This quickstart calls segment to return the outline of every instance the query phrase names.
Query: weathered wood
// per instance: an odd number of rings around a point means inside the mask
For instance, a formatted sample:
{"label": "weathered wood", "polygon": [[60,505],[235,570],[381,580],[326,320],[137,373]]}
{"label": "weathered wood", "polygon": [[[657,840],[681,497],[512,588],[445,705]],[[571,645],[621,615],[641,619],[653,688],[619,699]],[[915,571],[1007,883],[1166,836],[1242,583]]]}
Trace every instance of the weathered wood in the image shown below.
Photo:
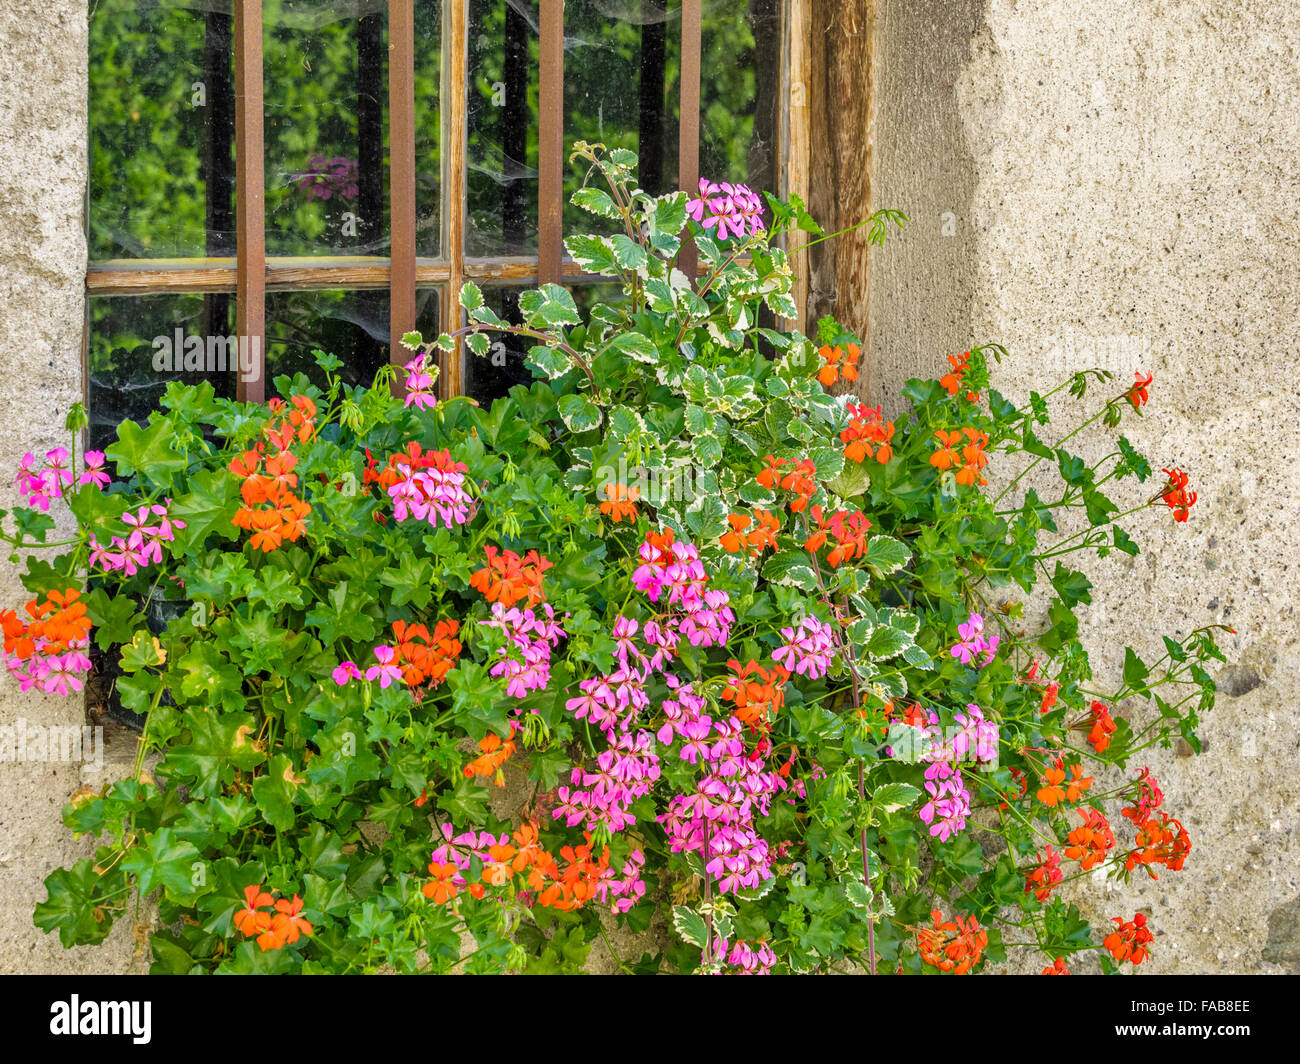
{"label": "weathered wood", "polygon": [[[812,0],[787,0],[786,33],[784,44],[784,87],[787,104],[786,120],[783,124],[785,168],[784,192],[785,196],[798,195],[807,203],[810,195],[811,133],[810,91],[812,35],[810,21]],[[785,324],[807,333],[809,283],[808,266],[809,252],[804,249],[810,235],[796,231],[789,236],[787,249],[796,280],[792,295],[799,312],[797,318]]]}
{"label": "weathered wood", "polygon": [[[811,60],[810,212],[831,233],[864,219],[871,211],[874,14],[873,0],[807,0],[812,9]],[[870,248],[864,228],[809,249],[808,322],[814,322],[823,315],[833,314],[841,324],[859,334],[867,351],[870,307]],[[866,396],[869,384],[869,363],[864,359],[856,391]]]}

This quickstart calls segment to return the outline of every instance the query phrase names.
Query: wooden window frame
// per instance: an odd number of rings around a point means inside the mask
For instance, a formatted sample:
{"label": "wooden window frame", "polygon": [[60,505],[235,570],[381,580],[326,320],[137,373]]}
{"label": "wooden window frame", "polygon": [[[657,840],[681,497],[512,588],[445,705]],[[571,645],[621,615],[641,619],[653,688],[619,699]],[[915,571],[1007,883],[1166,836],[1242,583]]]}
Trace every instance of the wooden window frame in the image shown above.
{"label": "wooden window frame", "polygon": [[[407,359],[399,339],[415,327],[417,289],[439,286],[442,329],[453,332],[460,317],[458,293],[463,281],[528,284],[598,279],[564,258],[562,223],[564,163],[564,0],[540,0],[538,234],[537,255],[468,258],[464,255],[467,133],[468,0],[443,0],[442,159],[443,254],[425,259],[416,254],[415,65],[414,0],[389,0],[390,256],[266,257],[263,122],[263,25],[261,0],[232,0],[234,63],[236,163],[235,258],[97,260],[87,264],[87,296],[235,293],[237,335],[260,338],[255,377],[237,383],[237,399],[259,402],[265,400],[265,305],[267,292],[332,289],[389,291],[391,361]],[[782,81],[776,157],[779,194],[809,196],[809,16],[813,0],[784,0],[781,6]],[[679,188],[694,193],[698,183],[702,16],[702,0],[681,0],[681,73],[679,91]],[[464,388],[460,345],[443,355],[439,386],[444,398],[460,394]],[[802,290],[796,292],[800,318],[787,324],[802,328],[807,299],[806,252],[790,247]],[[698,268],[695,248],[688,245],[678,262],[689,277]]]}

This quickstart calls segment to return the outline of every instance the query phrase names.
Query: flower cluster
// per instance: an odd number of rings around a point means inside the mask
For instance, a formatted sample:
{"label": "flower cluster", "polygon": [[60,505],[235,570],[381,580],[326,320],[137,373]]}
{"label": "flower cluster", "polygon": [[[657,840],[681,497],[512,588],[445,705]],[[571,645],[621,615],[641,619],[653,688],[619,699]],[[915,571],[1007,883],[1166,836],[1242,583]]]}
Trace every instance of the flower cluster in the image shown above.
{"label": "flower cluster", "polygon": [[797,628],[787,627],[780,629],[783,644],[772,653],[773,660],[782,665],[791,673],[814,679],[824,676],[828,671],[834,655],[834,637],[831,625],[812,616],[802,618]]}
{"label": "flower cluster", "polygon": [[855,343],[848,343],[845,347],[824,345],[819,348],[818,355],[824,362],[816,377],[823,386],[830,387],[842,380],[846,382],[855,382],[858,378],[858,363],[860,356],[860,346]]}
{"label": "flower cluster", "polygon": [[[264,441],[260,441],[229,464],[230,471],[242,480],[241,493],[244,505],[237,510],[231,522],[238,527],[252,532],[251,545],[267,554],[286,541],[294,542],[306,532],[305,520],[312,508],[295,494],[299,479],[294,471],[298,460],[290,449],[294,442],[307,442],[314,434],[315,403],[306,395],[294,395],[287,406],[282,399],[273,399],[267,404],[272,415],[263,428]],[[275,450],[268,455],[265,447],[268,441]]]}
{"label": "flower cluster", "polygon": [[850,416],[850,424],[839,434],[840,441],[845,444],[844,455],[847,461],[861,463],[872,457],[880,464],[887,464],[893,457],[892,441],[895,431],[894,423],[884,421],[881,408],[869,408],[865,404],[857,405],[851,403],[845,406]]}
{"label": "flower cluster", "polygon": [[436,406],[435,382],[437,377],[437,367],[429,365],[428,356],[422,352],[403,366],[406,375],[405,386],[406,395],[403,406],[407,407],[414,406],[418,409],[429,409]]}
{"label": "flower cluster", "polygon": [[524,699],[530,692],[544,690],[549,682],[552,651],[566,635],[549,604],[542,603],[544,615],[527,608],[512,607],[508,609],[501,601],[492,604],[490,619],[479,622],[482,626],[502,632],[506,640],[497,652],[497,660],[490,669],[490,675],[507,679],[507,694],[517,699]]}
{"label": "flower cluster", "polygon": [[[959,356],[947,356],[951,368],[950,372],[939,379],[939,383],[947,390],[950,396],[955,396],[963,385],[963,378],[970,367],[971,352],[967,351]],[[978,392],[967,390],[965,398],[971,402],[976,402],[979,398]]]}
{"label": "flower cluster", "polygon": [[677,540],[671,528],[660,532],[648,531],[638,550],[640,565],[633,571],[633,583],[651,602],[678,607],[678,612],[669,616],[662,624],[688,640],[692,646],[705,648],[725,645],[735,618],[728,591],[706,589],[708,578],[700,558],[698,548],[688,542]]}
{"label": "flower cluster", "polygon": [[262,951],[274,950],[296,943],[302,935],[310,936],[313,932],[312,924],[300,915],[304,903],[296,893],[291,900],[277,899],[259,885],[250,885],[244,888],[245,908],[236,912],[233,919],[235,928],[247,938],[255,938]]}
{"label": "flower cluster", "polygon": [[[421,888],[425,896],[440,906],[453,901],[463,889],[476,898],[483,898],[488,887],[504,887],[517,881],[522,889],[519,900],[565,911],[576,911],[593,898],[608,902],[615,911],[624,911],[646,892],[640,873],[645,855],[635,849],[624,864],[621,877],[611,871],[608,846],[599,859],[593,859],[589,832],[583,845],[562,847],[560,853],[564,866],[540,844],[537,823],[527,822],[511,835],[469,831],[458,834],[447,824],[439,826],[443,841],[432,853],[429,868],[432,879]],[[471,882],[466,878],[476,859],[482,868],[478,881]]]}
{"label": "flower cluster", "polygon": [[955,479],[958,484],[973,486],[988,483],[981,471],[987,464],[987,456],[984,451],[989,441],[986,433],[968,427],[952,431],[938,430],[933,434],[941,446],[930,456],[929,463],[941,472],[950,469],[956,470]]}
{"label": "flower cluster", "polygon": [[945,842],[956,833],[965,829],[970,809],[970,796],[959,768],[945,760],[936,760],[925,769],[925,789],[930,796],[930,800],[917,811],[920,819],[928,825],[931,835]]}
{"label": "flower cluster", "polygon": [[45,691],[65,695],[82,689],[84,675],[91,670],[91,662],[86,653],[91,625],[86,606],[76,589],[50,590],[42,601],[39,597],[31,600],[24,607],[29,619],[25,620],[12,609],[0,611],[0,626],[4,639],[5,665],[24,691],[36,686]]}
{"label": "flower cluster", "polygon": [[1190,509],[1195,503],[1198,496],[1196,492],[1188,492],[1189,476],[1176,467],[1172,469],[1161,469],[1168,476],[1168,483],[1161,493],[1161,497],[1172,511],[1176,522],[1182,523],[1188,520]]}
{"label": "flower cluster", "polygon": [[1116,725],[1109,708],[1102,702],[1095,700],[1090,704],[1090,715],[1087,725],[1089,727],[1088,742],[1098,754],[1104,753],[1110,746],[1110,737],[1116,730]]}
{"label": "flower cluster", "polygon": [[1152,869],[1153,865],[1162,864],[1169,870],[1180,871],[1191,848],[1190,836],[1180,821],[1163,812],[1151,814],[1137,824],[1135,848],[1126,855],[1125,864],[1126,872],[1142,865],[1152,879],[1160,878]]}
{"label": "flower cluster", "polygon": [[499,551],[496,547],[488,545],[485,549],[487,564],[472,575],[470,585],[484,595],[489,603],[500,603],[507,608],[524,599],[526,607],[532,607],[545,598],[542,585],[543,573],[553,565],[535,550],[531,550],[523,557],[510,550]]}
{"label": "flower cluster", "polygon": [[[48,512],[52,500],[62,498],[65,489],[72,485],[74,478],[69,452],[65,448],[59,447],[46,452],[42,466],[37,468],[37,458],[29,451],[21,459],[15,482],[28,507]],[[93,484],[101,488],[109,485],[110,479],[104,468],[105,455],[99,451],[88,451],[83,456],[84,470],[76,480],[78,486]]]}
{"label": "flower cluster", "polygon": [[740,733],[742,725],[735,717],[716,722],[704,712],[708,704],[691,690],[691,684],[683,684],[675,690],[676,698],[665,701],[663,708],[667,722],[660,738],[669,727],[682,743],[679,756],[702,770],[692,793],[673,795],[666,812],[655,818],[664,826],[672,853],[701,853],[708,874],[723,893],[755,888],[773,876],[768,842],[756,831],[755,815],[769,815],[771,796],[786,789],[787,782],[778,772],[766,770],[764,758],[758,751],[747,755]]}
{"label": "flower cluster", "polygon": [[610,740],[611,744],[597,756],[595,770],[573,767],[570,777],[571,787],[559,786],[557,793],[560,803],[552,814],[555,819],[563,819],[568,828],[583,824],[588,831],[604,830],[611,833],[625,830],[637,821],[630,808],[636,800],[648,794],[651,787],[660,777],[660,764],[654,736],[649,731],[639,731],[634,734],[626,732]]}
{"label": "flower cluster", "polygon": [[1146,928],[1146,916],[1138,912],[1131,921],[1125,921],[1118,917],[1112,918],[1118,928],[1105,937],[1103,945],[1117,962],[1127,960],[1137,967],[1147,958],[1147,947],[1155,936]]}
{"label": "flower cluster", "polygon": [[699,182],[699,196],[687,203],[688,216],[721,241],[731,236],[744,236],[747,231],[754,234],[763,233],[762,200],[745,184],[717,183],[701,178]]}
{"label": "flower cluster", "polygon": [[368,469],[365,475],[366,482],[376,481],[394,502],[393,516],[399,523],[411,518],[428,522],[435,530],[442,522],[448,529],[467,523],[470,518],[471,500],[464,487],[467,465],[452,459],[448,450],[423,452],[418,442],[410,441],[405,451],[390,456],[388,466],[378,473]]}
{"label": "flower cluster", "polygon": [[733,716],[756,731],[766,731],[784,704],[784,689],[791,676],[790,671],[781,665],[765,668],[752,659],[743,666],[734,658],[726,663],[733,672],[721,697],[733,704]]}
{"label": "flower cluster", "polygon": [[838,511],[826,518],[820,505],[815,505],[812,510],[812,516],[817,523],[817,529],[805,540],[805,549],[815,554],[830,540],[835,543],[827,556],[827,561],[832,569],[837,568],[841,563],[865,556],[867,532],[872,524],[862,512]]}
{"label": "flower cluster", "polygon": [[922,960],[948,974],[966,974],[982,961],[984,949],[988,946],[988,936],[974,917],[954,916],[953,920],[943,921],[941,912],[936,909],[931,911],[932,927],[916,929],[918,947]]}
{"label": "flower cluster", "polygon": [[1082,768],[1080,763],[1076,761],[1069,766],[1070,777],[1067,782],[1066,768],[1061,757],[1057,757],[1052,764],[1044,769],[1044,786],[1037,791],[1036,796],[1039,801],[1050,808],[1065,802],[1072,804],[1079,802],[1093,782],[1092,777],[1082,777]]}
{"label": "flower cluster", "polygon": [[982,656],[983,660],[977,668],[987,665],[993,660],[1000,640],[999,635],[995,634],[989,639],[984,636],[984,623],[981,614],[972,612],[967,622],[958,625],[960,640],[950,648],[951,656],[960,660],[965,665],[969,666],[975,663],[975,659]]}
{"label": "flower cluster", "polygon": [[1038,901],[1045,902],[1049,899],[1053,890],[1063,879],[1063,874],[1060,868],[1061,857],[1050,843],[1038,856],[1038,863],[1026,876],[1025,891],[1034,893]]}
{"label": "flower cluster", "polygon": [[92,532],[89,541],[89,564],[107,572],[115,571],[129,577],[151,564],[160,564],[163,558],[162,543],[174,542],[176,530],[186,528],[186,522],[170,517],[171,498],[166,498],[163,502],[139,506],[134,513],[123,513],[122,520],[131,530],[126,537],[114,536],[107,546],[100,544]]}
{"label": "flower cluster", "polygon": [[720,537],[721,546],[729,553],[744,553],[751,558],[761,554],[764,549],[777,550],[776,534],[781,528],[780,519],[768,509],[754,509],[752,516],[736,513],[729,514],[727,519],[731,529]]}
{"label": "flower cluster", "polygon": [[[777,458],[769,454],[763,460],[769,464],[755,478],[758,484],[768,489],[773,489],[778,482],[781,488],[794,494],[796,498],[789,504],[791,512],[800,513],[805,511],[810,500],[817,488],[813,478],[816,473],[815,464],[808,458],[795,463],[791,459]],[[784,474],[780,471],[787,465],[793,465],[792,469]]]}
{"label": "flower cluster", "polygon": [[317,199],[327,201],[336,195],[348,200],[355,199],[359,190],[358,161],[345,157],[312,156],[308,161],[308,171],[292,175],[292,179],[308,200]]}
{"label": "flower cluster", "polygon": [[1079,861],[1082,870],[1088,871],[1106,859],[1109,852],[1115,845],[1115,837],[1104,815],[1094,809],[1078,809],[1085,822],[1070,832],[1067,840],[1069,844],[1064,851],[1067,858]]}
{"label": "flower cluster", "polygon": [[750,943],[743,940],[732,942],[727,937],[715,936],[706,954],[715,966],[728,966],[721,969],[721,974],[740,975],[768,975],[777,958],[770,945],[766,942]]}

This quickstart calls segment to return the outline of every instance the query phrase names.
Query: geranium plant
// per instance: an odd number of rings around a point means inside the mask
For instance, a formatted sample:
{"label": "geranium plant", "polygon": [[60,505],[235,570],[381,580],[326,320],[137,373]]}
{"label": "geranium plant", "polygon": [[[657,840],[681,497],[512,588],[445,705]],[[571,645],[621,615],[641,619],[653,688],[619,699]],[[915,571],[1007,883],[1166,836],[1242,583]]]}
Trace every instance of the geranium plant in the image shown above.
{"label": "geranium plant", "polygon": [[[106,455],[75,453],[82,412],[69,418],[74,447],[25,460],[10,543],[24,550],[45,544],[56,502],[76,515],[77,534],[27,563],[28,606],[2,613],[6,661],[17,683],[74,694],[88,671],[87,640],[121,655],[120,699],[146,718],[134,772],[65,808],[68,828],[100,839],[97,854],[51,874],[35,922],[68,945],[101,942],[119,917],[155,894],[154,970],[164,972],[577,971],[601,949],[625,972],[974,972],[1015,948],[1038,950],[1054,974],[1092,952],[1106,969],[1143,962],[1152,934],[1139,914],[1095,933],[1059,890],[1085,872],[1126,876],[1180,868],[1191,845],[1140,755],[1179,736],[1196,746],[1197,715],[1213,703],[1214,631],[1167,639],[1159,662],[1129,652],[1116,684],[1094,678],[1075,617],[1094,592],[1070,553],[1138,550],[1119,522],[1154,506],[1184,521],[1196,497],[1176,468],[1153,489],[1150,466],[1123,437],[1096,466],[1039,438],[1057,391],[1085,399],[1110,377],[1087,371],[1017,407],[989,386],[989,347],[954,356],[943,379],[908,383],[909,411],[892,421],[855,398],[859,341],[829,318],[810,337],[774,326],[796,315],[783,236],[797,228],[826,239],[802,206],[721,183],[654,198],[637,188],[632,154],[577,144],[588,181],[573,199],[613,235],[572,236],[566,246],[582,269],[618,280],[624,297],[581,315],[565,288],[547,284],[520,297],[521,324],[499,320],[472,283],[460,292],[467,324],[432,340],[408,335],[409,360],[362,390],[341,384],[332,357],[318,353],[324,385],[281,377],[267,407],[215,398],[212,388],[171,386],[147,426],[126,421]],[[487,405],[434,399],[438,357],[462,343],[479,356],[498,332],[530,338],[533,383]],[[1109,391],[1084,425],[1111,431],[1142,410],[1150,379]],[[180,615],[155,632],[140,603],[161,595]],[[685,239],[694,240],[703,269],[694,282],[675,267]],[[525,784],[505,817],[491,790],[506,780]],[[903,216],[883,211],[867,220],[875,242]],[[645,948],[615,947],[614,926],[645,935]],[[1031,626],[1021,612],[1037,587],[1046,620]],[[1124,511],[1102,489],[1133,497]]]}

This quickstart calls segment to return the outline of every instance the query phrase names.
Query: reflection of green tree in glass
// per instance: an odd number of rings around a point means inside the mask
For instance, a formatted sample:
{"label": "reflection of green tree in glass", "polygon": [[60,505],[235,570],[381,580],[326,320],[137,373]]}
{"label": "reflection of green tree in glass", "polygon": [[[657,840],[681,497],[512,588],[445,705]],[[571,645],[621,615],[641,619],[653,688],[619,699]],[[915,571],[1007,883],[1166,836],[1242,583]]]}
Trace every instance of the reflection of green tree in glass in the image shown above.
{"label": "reflection of green tree in glass", "polygon": [[[219,3],[179,0],[103,0],[91,5],[89,17],[90,257],[196,256],[233,253],[231,147],[209,144],[211,136],[231,133],[224,123],[231,79],[228,12],[221,11]],[[206,229],[214,229],[211,240],[205,238]],[[216,202],[208,204],[209,186]],[[224,31],[224,51],[217,47]]]}

